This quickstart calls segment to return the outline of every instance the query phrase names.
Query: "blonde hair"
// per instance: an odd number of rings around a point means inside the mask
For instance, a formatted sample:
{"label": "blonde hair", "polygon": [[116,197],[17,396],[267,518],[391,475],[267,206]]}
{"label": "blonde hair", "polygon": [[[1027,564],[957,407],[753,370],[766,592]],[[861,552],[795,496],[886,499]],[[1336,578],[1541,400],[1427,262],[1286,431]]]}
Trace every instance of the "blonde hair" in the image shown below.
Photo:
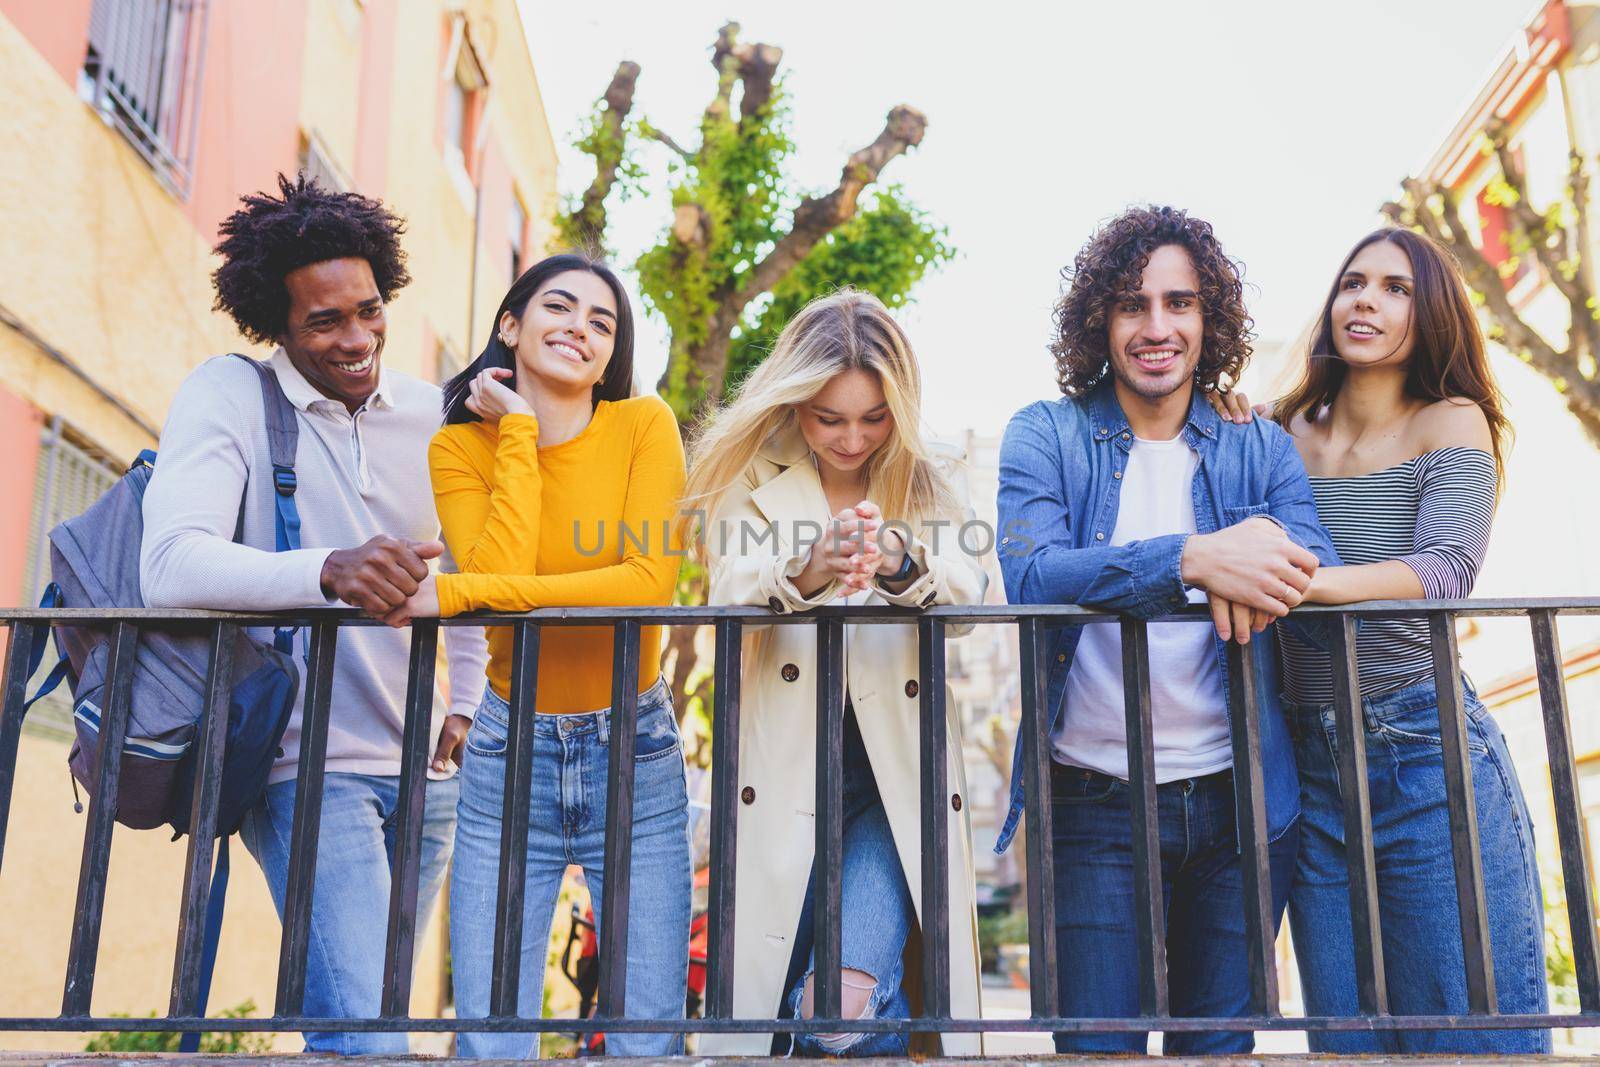
{"label": "blonde hair", "polygon": [[811,401],[835,375],[856,369],[877,377],[892,417],[893,433],[867,460],[865,472],[869,493],[888,519],[898,519],[914,527],[954,505],[954,490],[937,467],[920,434],[920,372],[908,339],[882,303],[872,295],[846,288],[811,301],[786,324],[771,352],[749,375],[726,405],[709,415],[695,431],[683,509],[712,513],[768,440],[794,426],[797,406]]}

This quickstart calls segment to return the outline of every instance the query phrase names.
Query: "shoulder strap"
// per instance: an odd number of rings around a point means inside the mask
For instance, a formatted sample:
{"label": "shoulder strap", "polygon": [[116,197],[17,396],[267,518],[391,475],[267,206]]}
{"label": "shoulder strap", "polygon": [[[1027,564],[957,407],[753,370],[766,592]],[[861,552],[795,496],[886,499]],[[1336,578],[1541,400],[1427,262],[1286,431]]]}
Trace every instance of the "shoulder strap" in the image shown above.
{"label": "shoulder strap", "polygon": [[[229,835],[223,835],[220,840],[208,901],[203,935],[197,1010],[201,1016],[205,1014],[219,946],[229,874]],[[186,1054],[198,1053],[201,1034],[197,1032],[185,1032],[180,1039],[179,1051]]]}
{"label": "shoulder strap", "polygon": [[[291,551],[300,549],[300,519],[295,499],[297,484],[295,470],[298,436],[298,422],[295,409],[284,393],[276,373],[266,363],[238,353],[230,353],[251,366],[257,373],[262,394],[269,448],[269,457],[273,470],[276,551]],[[275,647],[286,653],[292,651],[295,629],[279,627],[275,632]]]}

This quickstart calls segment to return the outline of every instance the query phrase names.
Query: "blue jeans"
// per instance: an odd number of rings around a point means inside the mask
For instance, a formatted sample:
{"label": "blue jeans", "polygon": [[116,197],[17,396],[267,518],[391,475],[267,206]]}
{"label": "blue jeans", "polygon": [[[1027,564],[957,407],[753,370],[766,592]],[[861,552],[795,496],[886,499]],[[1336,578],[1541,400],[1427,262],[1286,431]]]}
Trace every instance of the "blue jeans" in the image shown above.
{"label": "blue jeans", "polygon": [[[639,696],[626,971],[626,1017],[638,1019],[682,1019],[685,1013],[691,908],[691,877],[685,769],[678,729],[666,685],[660,682]],[[567,865],[579,864],[585,872],[597,929],[602,928],[610,712],[605,709],[590,713],[533,715],[534,737],[517,1015],[540,1018],[547,947],[552,917]],[[488,689],[468,735],[463,763],[455,862],[450,895],[451,937],[457,1014],[463,1019],[489,1015],[509,713],[508,704]],[[473,1058],[531,1059],[540,1055],[537,1033],[459,1033],[457,1055]],[[671,1055],[682,1047],[680,1034],[608,1032],[607,1052],[622,1055]]]}
{"label": "blue jeans", "polygon": [[[380,1012],[399,777],[327,773],[324,782],[306,970],[304,1015],[325,1018],[377,1018]],[[285,902],[296,783],[290,779],[269,786],[263,799],[245,818],[239,835],[262,869],[281,920]],[[416,926],[421,932],[438,893],[451,852],[458,783],[455,779],[426,782]],[[345,1054],[407,1055],[406,1033],[307,1032],[306,1051]]]}
{"label": "blue jeans", "polygon": [[[872,975],[876,982],[863,1018],[908,1018],[909,1002],[903,988],[903,954],[914,916],[913,903],[853,710],[847,708],[844,725],[843,770],[843,825],[841,883],[841,967]],[[805,983],[814,971],[814,874],[808,886],[790,964],[783,1018],[799,1018]],[[827,1049],[810,1034],[797,1035],[793,1046],[800,1055],[905,1056],[909,1044],[905,1033],[862,1034],[843,1051]]]}
{"label": "blue jeans", "polygon": [[[1362,701],[1379,909],[1390,1012],[1396,1015],[1462,1015],[1468,1011],[1436,696],[1432,681]],[[1502,734],[1469,685],[1465,685],[1468,737],[1498,1009],[1504,1013],[1545,1013],[1548,1009],[1543,938],[1542,897],[1529,813]],[[1289,914],[1309,1016],[1351,1016],[1358,1011],[1334,712],[1330,705],[1291,708],[1302,786],[1304,834]],[[1335,1032],[1309,1034],[1311,1050],[1340,1053],[1549,1053],[1552,1041],[1548,1030],[1499,1030]]]}
{"label": "blue jeans", "polygon": [[[1057,933],[1057,972],[1060,1012],[1065,1017],[1101,1018],[1138,1017],[1140,978],[1129,785],[1126,781],[1086,769],[1053,763],[1051,784]],[[1250,988],[1241,860],[1238,850],[1232,771],[1158,785],[1157,796],[1170,1010],[1178,1017],[1231,1017],[1250,1014]],[[1167,1034],[1162,1049],[1171,1056],[1251,1052],[1255,1035],[1248,1031]],[[1144,1052],[1148,1041],[1145,1033],[1056,1033],[1057,1052]],[[1275,927],[1281,918],[1292,878],[1297,844],[1297,826],[1291,825],[1269,847]]]}

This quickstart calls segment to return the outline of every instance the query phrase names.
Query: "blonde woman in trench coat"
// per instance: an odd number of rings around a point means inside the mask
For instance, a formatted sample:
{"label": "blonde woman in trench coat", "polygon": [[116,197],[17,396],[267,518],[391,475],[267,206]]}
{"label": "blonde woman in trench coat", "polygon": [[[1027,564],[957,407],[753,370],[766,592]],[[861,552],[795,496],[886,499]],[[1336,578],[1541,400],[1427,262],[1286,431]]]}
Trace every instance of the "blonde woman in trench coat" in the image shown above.
{"label": "blonde woman in trench coat", "polygon": [[[875,297],[846,290],[809,303],[786,327],[769,356],[697,438],[687,501],[706,515],[702,543],[709,567],[711,603],[765,606],[781,615],[844,602],[918,607],[982,602],[987,580],[977,557],[963,551],[959,531],[972,516],[956,464],[925,447],[919,435],[920,379],[905,335]],[[814,858],[816,637],[811,626],[747,626],[744,638],[735,918],[734,1013],[739,1018],[811,1017],[808,890]],[[843,1015],[847,1018],[905,1016],[914,997],[899,961],[914,938],[921,897],[918,650],[915,626],[851,625],[844,628],[847,694],[842,954]],[[973,870],[959,724],[948,719],[949,866],[951,1011],[957,1017],[979,1017],[979,970]],[[801,1054],[896,1055],[906,1052],[905,1035],[842,1033],[800,1037],[794,1049]],[[765,1054],[772,1035],[705,1035],[698,1051],[716,1054]],[[942,1036],[946,1055],[982,1053],[979,1034]],[[861,968],[864,958],[887,964],[878,975]]]}

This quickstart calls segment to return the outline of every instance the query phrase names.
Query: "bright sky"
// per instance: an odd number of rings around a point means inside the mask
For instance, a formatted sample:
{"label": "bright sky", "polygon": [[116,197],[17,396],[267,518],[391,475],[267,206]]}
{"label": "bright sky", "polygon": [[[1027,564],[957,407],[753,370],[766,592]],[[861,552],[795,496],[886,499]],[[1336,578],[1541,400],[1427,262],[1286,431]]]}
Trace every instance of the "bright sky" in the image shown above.
{"label": "bright sky", "polygon": [[[1532,6],[1524,0],[1351,0],[1342,3],[1152,2],[952,5],[858,0],[847,5],[706,2],[573,4],[520,0],[533,60],[562,154],[562,193],[582,190],[593,169],[569,141],[622,58],[642,64],[635,110],[688,145],[714,85],[708,49],[727,18],[740,20],[744,38],[782,46],[798,147],[791,173],[810,192],[832,189],[847,154],[876,137],[891,106],[909,102],[930,119],[924,144],[883,173],[947,226],[960,257],[922,284],[902,318],[923,363],[927,420],[936,433],[999,433],[1010,414],[1033,399],[1057,395],[1047,346],[1060,272],[1099,221],[1138,201],[1176,203],[1211,221],[1228,251],[1245,263],[1252,309],[1262,339],[1292,338],[1314,313],[1344,252],[1378,222],[1377,208],[1440,141]],[[611,240],[624,266],[653,241],[667,219],[664,149],[646,152],[652,196],[614,207]],[[637,355],[641,386],[652,386],[665,362],[666,334],[660,322],[645,322]]]}

